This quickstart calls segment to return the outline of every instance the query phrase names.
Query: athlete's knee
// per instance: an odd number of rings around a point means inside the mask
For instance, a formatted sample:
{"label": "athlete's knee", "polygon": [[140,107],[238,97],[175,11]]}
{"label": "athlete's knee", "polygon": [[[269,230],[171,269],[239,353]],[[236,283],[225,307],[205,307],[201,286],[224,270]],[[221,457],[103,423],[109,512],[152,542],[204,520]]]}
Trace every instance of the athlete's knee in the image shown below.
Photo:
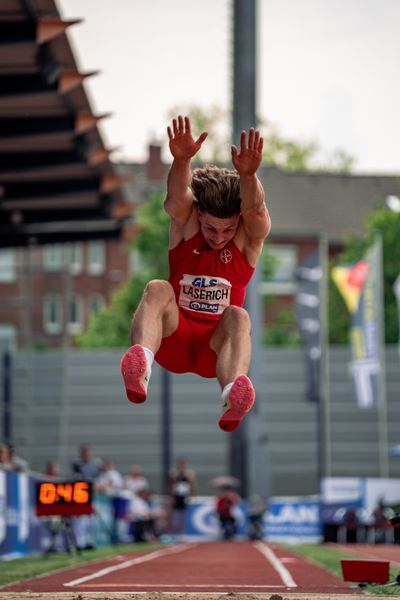
{"label": "athlete's knee", "polygon": [[223,330],[230,335],[234,332],[241,335],[248,334],[250,335],[251,329],[251,323],[250,319],[249,314],[245,309],[238,306],[229,306],[223,311],[221,323]]}
{"label": "athlete's knee", "polygon": [[251,331],[251,323],[250,318],[248,312],[244,308],[236,306],[231,305],[224,310],[223,315],[223,323],[229,328],[233,327],[239,329]]}
{"label": "athlete's knee", "polygon": [[164,280],[155,279],[148,282],[144,290],[144,296],[147,300],[151,300],[155,299],[157,301],[161,304],[166,304],[170,302],[174,297],[174,291],[171,285],[168,281]]}
{"label": "athlete's knee", "polygon": [[213,350],[218,355],[224,342],[229,339],[237,339],[242,340],[244,344],[247,338],[248,340],[251,335],[251,322],[248,312],[243,308],[235,306],[229,306],[224,311],[215,332],[210,341],[210,345]]}

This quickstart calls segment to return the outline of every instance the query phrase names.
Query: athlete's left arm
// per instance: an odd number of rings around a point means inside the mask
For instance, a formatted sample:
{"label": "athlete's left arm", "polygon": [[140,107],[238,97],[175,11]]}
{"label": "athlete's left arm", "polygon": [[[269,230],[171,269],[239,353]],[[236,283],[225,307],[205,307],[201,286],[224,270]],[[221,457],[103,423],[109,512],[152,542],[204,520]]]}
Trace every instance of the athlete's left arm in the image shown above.
{"label": "athlete's left arm", "polygon": [[259,131],[251,128],[247,140],[245,131],[241,132],[240,145],[240,151],[234,146],[232,146],[232,162],[240,177],[241,214],[245,235],[250,244],[261,244],[267,236],[271,227],[271,220],[265,202],[265,197],[264,190],[256,174],[256,172],[261,163],[262,157],[263,139],[260,135]]}

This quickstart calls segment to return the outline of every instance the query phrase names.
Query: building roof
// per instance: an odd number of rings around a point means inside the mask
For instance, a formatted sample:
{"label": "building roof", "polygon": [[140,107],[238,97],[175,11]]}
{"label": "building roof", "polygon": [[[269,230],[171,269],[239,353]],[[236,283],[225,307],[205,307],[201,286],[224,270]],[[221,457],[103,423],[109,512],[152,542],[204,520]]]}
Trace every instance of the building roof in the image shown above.
{"label": "building roof", "polygon": [[[297,237],[313,237],[319,232],[325,232],[328,236],[331,245],[342,246],[348,233],[362,234],[365,230],[365,216],[367,212],[383,205],[387,196],[391,195],[400,196],[400,176],[341,174],[334,173],[288,172],[269,166],[262,166],[257,173],[265,188],[267,205],[271,214],[272,226],[270,237],[271,241],[283,241]],[[128,176],[131,201],[137,203],[143,202],[152,189],[165,190],[169,165],[161,159],[161,147],[155,152],[156,146],[150,146],[147,164],[131,163],[121,163],[118,168]],[[232,168],[229,164],[225,166]]]}
{"label": "building roof", "polygon": [[95,73],[79,73],[67,35],[67,29],[78,21],[63,21],[54,0],[3,0],[0,4],[0,246],[18,246],[30,244],[82,239],[119,237],[129,216],[129,208],[121,191],[122,181],[110,159],[110,152],[104,145],[97,124],[105,115],[93,115],[83,84],[85,79]]}
{"label": "building roof", "polygon": [[349,233],[361,234],[365,229],[364,219],[367,212],[383,206],[387,196],[392,195],[400,196],[400,176],[348,175],[325,173],[297,173],[285,172],[275,168],[263,168],[260,174],[266,193],[267,202],[272,220],[271,239],[286,235],[297,235],[321,231],[326,232],[331,243],[342,244]]}

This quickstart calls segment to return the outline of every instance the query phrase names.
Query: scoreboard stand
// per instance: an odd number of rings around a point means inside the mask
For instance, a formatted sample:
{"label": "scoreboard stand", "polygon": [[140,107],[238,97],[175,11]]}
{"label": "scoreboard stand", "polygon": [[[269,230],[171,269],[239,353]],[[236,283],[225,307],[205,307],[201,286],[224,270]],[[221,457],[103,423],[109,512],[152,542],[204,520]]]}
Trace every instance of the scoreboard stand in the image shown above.
{"label": "scoreboard stand", "polygon": [[64,538],[66,551],[72,556],[80,553],[81,551],[78,545],[72,523],[71,517],[65,517],[54,516],[46,519],[45,526],[49,533],[50,537],[50,545],[45,551],[45,556],[57,552],[56,544],[58,535],[62,534]]}

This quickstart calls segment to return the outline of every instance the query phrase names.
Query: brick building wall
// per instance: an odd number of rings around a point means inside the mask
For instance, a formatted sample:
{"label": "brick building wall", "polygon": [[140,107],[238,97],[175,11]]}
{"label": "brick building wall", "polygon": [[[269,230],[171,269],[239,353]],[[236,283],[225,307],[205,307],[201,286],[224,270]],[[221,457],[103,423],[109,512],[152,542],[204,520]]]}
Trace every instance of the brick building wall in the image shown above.
{"label": "brick building wall", "polygon": [[113,293],[126,281],[130,274],[130,253],[128,243],[121,241],[99,241],[82,242],[63,244],[55,244],[38,247],[11,249],[0,252],[3,256],[3,274],[0,269],[0,344],[11,348],[42,347],[57,347],[65,345],[74,345],[74,336],[84,331],[88,324],[91,313],[111,301]]}

